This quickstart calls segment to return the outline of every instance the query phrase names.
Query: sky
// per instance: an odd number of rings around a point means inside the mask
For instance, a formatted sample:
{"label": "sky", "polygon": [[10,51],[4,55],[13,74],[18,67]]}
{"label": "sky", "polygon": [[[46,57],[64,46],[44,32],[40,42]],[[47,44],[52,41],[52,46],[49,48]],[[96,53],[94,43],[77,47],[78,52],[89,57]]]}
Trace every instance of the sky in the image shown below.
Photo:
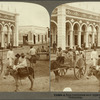
{"label": "sky", "polygon": [[19,14],[19,26],[34,25],[34,26],[49,27],[50,25],[50,20],[48,11],[42,6],[34,3],[30,3],[18,2],[0,2],[0,10],[8,11],[11,12],[15,13],[15,12]]}
{"label": "sky", "polygon": [[72,6],[83,9],[87,10],[98,13],[100,14],[100,2],[76,2],[74,3],[66,3],[71,6]]}

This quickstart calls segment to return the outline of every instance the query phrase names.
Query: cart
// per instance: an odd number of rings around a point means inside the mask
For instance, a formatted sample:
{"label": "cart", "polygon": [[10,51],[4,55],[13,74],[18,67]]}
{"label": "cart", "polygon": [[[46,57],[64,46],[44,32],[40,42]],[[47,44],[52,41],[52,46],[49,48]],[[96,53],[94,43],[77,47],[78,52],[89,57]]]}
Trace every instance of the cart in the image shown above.
{"label": "cart", "polygon": [[66,58],[62,57],[59,59],[61,59],[60,63],[56,58],[56,60],[52,60],[51,63],[51,72],[52,70],[55,74],[55,76],[60,76],[58,75],[62,76],[60,75],[63,70],[63,75],[65,75],[65,73],[66,73],[68,69],[73,69],[74,75],[76,78],[76,79],[80,79],[85,75],[86,71],[86,58],[79,55],[78,55],[75,60],[73,58],[65,60],[64,59]]}

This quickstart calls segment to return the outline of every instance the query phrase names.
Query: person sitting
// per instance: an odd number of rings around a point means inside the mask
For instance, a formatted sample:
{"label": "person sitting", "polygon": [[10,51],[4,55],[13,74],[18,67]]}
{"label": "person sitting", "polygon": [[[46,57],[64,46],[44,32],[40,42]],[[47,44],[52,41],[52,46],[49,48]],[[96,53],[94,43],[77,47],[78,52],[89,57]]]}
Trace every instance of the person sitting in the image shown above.
{"label": "person sitting", "polygon": [[62,49],[63,48],[59,47],[56,54],[57,55],[57,59],[56,60],[60,63],[64,63],[64,57],[62,55]]}
{"label": "person sitting", "polygon": [[27,63],[24,53],[21,53],[19,60],[16,66],[14,66],[14,69],[17,70],[19,68],[23,68],[27,67]]}
{"label": "person sitting", "polygon": [[41,51],[42,52],[46,52],[46,49],[45,51],[44,46],[42,46]]}
{"label": "person sitting", "polygon": [[81,49],[80,52],[80,56],[83,58],[85,58],[85,54],[83,49]]}
{"label": "person sitting", "polygon": [[19,63],[20,54],[16,54],[15,57],[13,69],[16,69],[16,67]]}
{"label": "person sitting", "polygon": [[16,54],[15,57],[14,65],[18,65],[20,56],[20,54]]}

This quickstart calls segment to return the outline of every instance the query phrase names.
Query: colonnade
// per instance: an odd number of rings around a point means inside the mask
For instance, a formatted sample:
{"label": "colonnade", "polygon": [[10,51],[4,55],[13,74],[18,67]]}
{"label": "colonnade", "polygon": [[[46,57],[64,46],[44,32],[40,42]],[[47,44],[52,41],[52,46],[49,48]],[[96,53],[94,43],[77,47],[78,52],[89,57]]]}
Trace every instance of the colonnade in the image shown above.
{"label": "colonnade", "polygon": [[[96,22],[90,21],[89,19],[89,21],[84,19],[84,21],[81,17],[81,19],[79,18],[77,19],[73,17],[75,16],[66,15],[66,7],[64,10],[64,6],[60,6],[57,11],[57,22],[52,20],[51,21],[52,25],[51,23],[51,43],[52,45],[54,41],[58,41],[55,43],[57,43],[57,47],[62,47],[62,49],[65,49],[67,47],[73,48],[74,46],[79,45],[79,47],[82,47],[85,43],[85,47],[88,48],[92,46],[92,45],[99,46],[100,46],[100,27],[98,23]],[[56,36],[57,36],[57,38],[53,38]],[[53,28],[54,27],[56,28]]]}

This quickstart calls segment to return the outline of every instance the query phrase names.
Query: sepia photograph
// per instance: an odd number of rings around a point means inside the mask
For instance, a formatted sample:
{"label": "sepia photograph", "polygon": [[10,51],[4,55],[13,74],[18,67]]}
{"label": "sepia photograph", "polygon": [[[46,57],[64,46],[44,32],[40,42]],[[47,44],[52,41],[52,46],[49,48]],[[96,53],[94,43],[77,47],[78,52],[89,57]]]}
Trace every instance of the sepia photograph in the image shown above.
{"label": "sepia photograph", "polygon": [[49,35],[50,27],[50,20],[48,11],[42,6],[38,4],[33,3],[17,2],[0,2],[0,92],[47,92],[49,91],[49,45],[50,39]]}
{"label": "sepia photograph", "polygon": [[71,2],[73,3],[68,3],[62,4],[58,6],[52,11],[51,18],[51,22],[50,32],[51,30],[50,37],[50,56],[51,68],[50,73],[51,91],[56,92],[100,92],[100,2]]}

